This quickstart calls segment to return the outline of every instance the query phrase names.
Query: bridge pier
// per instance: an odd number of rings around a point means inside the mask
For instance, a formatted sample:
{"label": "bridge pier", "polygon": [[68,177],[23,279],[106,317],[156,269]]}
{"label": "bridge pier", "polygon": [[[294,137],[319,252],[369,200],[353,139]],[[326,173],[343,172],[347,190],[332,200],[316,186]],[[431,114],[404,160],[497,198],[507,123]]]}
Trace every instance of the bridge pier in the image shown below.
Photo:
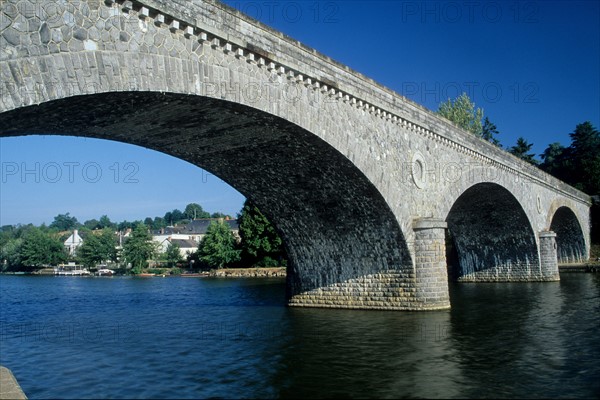
{"label": "bridge pier", "polygon": [[450,308],[447,267],[446,262],[445,239],[445,230],[447,227],[447,223],[441,219],[423,218],[415,221],[413,227],[415,234],[415,273],[416,295],[417,301],[423,309],[443,309]]}
{"label": "bridge pier", "polygon": [[559,275],[558,264],[557,245],[556,240],[557,234],[552,231],[541,231],[539,234],[540,262],[541,273],[544,280],[552,281],[556,281],[560,280]]}

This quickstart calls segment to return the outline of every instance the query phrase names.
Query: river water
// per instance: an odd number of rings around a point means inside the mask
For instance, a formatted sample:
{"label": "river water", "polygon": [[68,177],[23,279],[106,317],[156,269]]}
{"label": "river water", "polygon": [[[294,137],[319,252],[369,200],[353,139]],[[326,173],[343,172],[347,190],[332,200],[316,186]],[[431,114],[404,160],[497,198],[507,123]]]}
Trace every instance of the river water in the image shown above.
{"label": "river water", "polygon": [[397,312],[286,308],[284,280],[271,279],[147,278],[116,277],[107,278],[0,276],[0,363],[12,370],[29,398],[394,398],[406,397],[449,398],[561,398],[598,398],[600,394],[600,274],[562,274],[560,283],[458,284],[451,286],[452,310],[437,312]]}

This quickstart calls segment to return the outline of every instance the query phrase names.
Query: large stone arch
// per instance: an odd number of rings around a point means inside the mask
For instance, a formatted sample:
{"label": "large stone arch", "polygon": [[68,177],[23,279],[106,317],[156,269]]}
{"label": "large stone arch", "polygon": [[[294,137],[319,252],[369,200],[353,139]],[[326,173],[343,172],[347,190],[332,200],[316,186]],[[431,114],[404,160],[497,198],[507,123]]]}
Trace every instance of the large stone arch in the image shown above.
{"label": "large stone arch", "polygon": [[541,269],[536,235],[522,206],[510,191],[496,183],[485,182],[472,185],[457,198],[446,217],[449,232],[458,260],[457,271],[451,271],[451,275],[460,281],[471,282],[494,281],[514,281],[545,280]]}
{"label": "large stone arch", "polygon": [[[0,129],[2,136],[32,134],[54,134],[84,136],[121,141],[161,151],[199,166],[220,177],[251,199],[272,219],[284,238],[290,259],[288,292],[290,304],[363,308],[361,307],[402,309],[419,307],[406,289],[414,284],[411,260],[405,239],[395,218],[380,193],[352,162],[315,135],[278,117],[240,104],[198,96],[151,92],[110,92],[93,95],[75,96],[18,109],[0,114]],[[361,291],[352,285],[358,282],[364,284]],[[372,293],[385,292],[385,296]]]}

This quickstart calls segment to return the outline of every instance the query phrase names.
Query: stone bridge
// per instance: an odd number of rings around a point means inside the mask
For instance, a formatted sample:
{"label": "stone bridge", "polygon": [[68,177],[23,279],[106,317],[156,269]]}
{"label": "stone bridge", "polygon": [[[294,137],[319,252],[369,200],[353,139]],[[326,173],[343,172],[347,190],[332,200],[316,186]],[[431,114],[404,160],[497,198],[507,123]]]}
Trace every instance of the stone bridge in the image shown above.
{"label": "stone bridge", "polygon": [[164,152],[210,171],[251,199],[274,222],[284,239],[290,262],[288,270],[288,302],[295,306],[412,310],[449,308],[448,278],[471,282],[558,281],[557,262],[576,262],[588,259],[590,197],[488,143],[460,129],[426,109],[308,47],[216,1],[182,0],[103,1],[99,0],[11,0],[0,3],[0,136],[43,134],[83,136],[120,141]]}

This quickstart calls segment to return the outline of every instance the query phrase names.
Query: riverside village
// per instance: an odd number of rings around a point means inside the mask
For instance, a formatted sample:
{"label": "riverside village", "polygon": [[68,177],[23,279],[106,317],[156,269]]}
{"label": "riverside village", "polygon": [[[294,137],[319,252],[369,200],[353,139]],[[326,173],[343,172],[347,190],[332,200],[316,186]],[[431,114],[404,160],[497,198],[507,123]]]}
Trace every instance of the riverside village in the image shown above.
{"label": "riverside village", "polygon": [[143,277],[160,276],[173,276],[196,277],[200,276],[235,277],[248,276],[285,277],[286,260],[281,239],[271,224],[254,205],[247,202],[237,219],[219,212],[211,214],[205,212],[200,205],[193,203],[186,206],[184,213],[177,209],[168,212],[162,217],[148,218],[144,221],[114,223],[105,215],[96,220],[86,221],[82,224],[68,213],[57,216],[49,226],[36,227],[31,225],[11,227],[3,227],[2,235],[14,237],[8,240],[1,266],[4,273],[15,274],[74,276],[96,276],[135,275]]}

